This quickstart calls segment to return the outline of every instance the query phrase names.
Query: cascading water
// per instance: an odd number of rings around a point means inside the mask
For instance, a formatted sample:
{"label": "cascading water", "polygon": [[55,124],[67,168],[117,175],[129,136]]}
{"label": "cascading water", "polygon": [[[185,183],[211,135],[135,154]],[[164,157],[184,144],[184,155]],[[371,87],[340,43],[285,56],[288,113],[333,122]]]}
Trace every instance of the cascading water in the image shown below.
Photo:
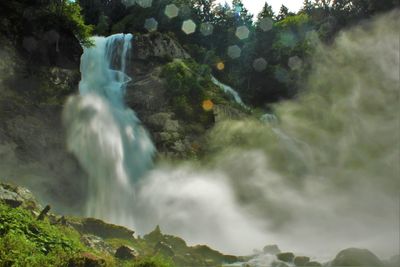
{"label": "cascading water", "polygon": [[248,108],[244,103],[241,98],[237,91],[236,91],[231,87],[227,85],[222,83],[213,76],[211,76],[211,79],[214,84],[219,87],[227,94],[231,96],[235,101],[237,103],[245,108]]}
{"label": "cascading water", "polygon": [[155,148],[147,133],[133,111],[125,106],[123,99],[126,86],[131,79],[126,73],[127,60],[131,49],[132,35],[117,34],[109,37],[93,37],[94,47],[85,48],[81,60],[81,73],[82,77],[79,86],[80,96],[71,97],[67,103],[64,112],[64,120],[67,127],[67,147],[76,156],[89,177],[88,187],[89,189],[86,210],[86,214],[115,223],[132,226],[133,222],[131,209],[134,195],[133,184],[150,168]]}
{"label": "cascading water", "polygon": [[[197,164],[187,164],[183,166],[159,166],[152,171],[133,188],[132,181],[137,181],[150,166],[154,147],[134,113],[123,105],[123,92],[129,77],[125,75],[125,64],[130,48],[131,35],[118,35],[107,38],[95,38],[95,47],[86,49],[82,59],[82,80],[80,86],[81,96],[72,97],[66,105],[64,117],[67,128],[68,147],[76,156],[89,175],[89,187],[88,214],[120,224],[132,226],[141,233],[146,233],[159,223],[164,231],[181,236],[192,244],[204,243],[228,253],[243,254],[269,243],[278,243],[285,251],[292,251],[299,255],[313,255],[321,259],[330,259],[341,249],[352,246],[366,248],[386,257],[398,252],[398,215],[399,109],[399,41],[396,37],[400,15],[397,11],[377,20],[368,27],[340,34],[333,47],[320,47],[314,63],[315,71],[310,75],[309,89],[295,100],[277,104],[274,110],[280,120],[266,120],[272,123],[261,123],[253,121],[230,121],[217,125],[210,134],[209,149],[218,153],[209,157],[209,161],[202,168]],[[270,264],[270,257],[257,259]],[[124,214],[136,214],[135,223],[131,217]],[[120,66],[118,71],[111,69]]]}

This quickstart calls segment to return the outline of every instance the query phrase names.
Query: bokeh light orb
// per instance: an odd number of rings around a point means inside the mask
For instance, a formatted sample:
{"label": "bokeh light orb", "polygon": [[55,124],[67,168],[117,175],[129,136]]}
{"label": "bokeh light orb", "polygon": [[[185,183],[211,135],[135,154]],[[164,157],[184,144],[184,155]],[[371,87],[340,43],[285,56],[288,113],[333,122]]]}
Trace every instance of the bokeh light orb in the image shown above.
{"label": "bokeh light orb", "polygon": [[171,19],[177,17],[179,13],[179,8],[174,4],[170,4],[166,6],[165,9],[164,13],[167,17]]}
{"label": "bokeh light orb", "polygon": [[202,23],[200,26],[200,31],[203,36],[208,36],[212,34],[214,29],[214,26],[210,23]]}
{"label": "bokeh light orb", "polygon": [[152,6],[152,0],[136,0],[136,3],[140,6],[144,8],[148,8]]}
{"label": "bokeh light orb", "polygon": [[241,49],[240,47],[236,45],[231,45],[233,46],[229,46],[227,52],[228,56],[233,59],[239,58],[241,55]]}
{"label": "bokeh light orb", "polygon": [[241,40],[247,39],[249,36],[250,31],[248,29],[246,26],[240,26],[238,27],[237,27],[235,35]]}
{"label": "bokeh light orb", "polygon": [[158,27],[158,23],[156,19],[152,18],[149,18],[145,20],[144,28],[150,32],[156,31]]}
{"label": "bokeh light orb", "polygon": [[182,31],[186,34],[191,34],[195,32],[196,30],[197,25],[190,19],[185,21],[182,24]]}
{"label": "bokeh light orb", "polygon": [[264,32],[269,31],[271,30],[273,26],[273,22],[272,19],[265,17],[267,18],[263,18],[259,20],[258,24],[259,26]]}
{"label": "bokeh light orb", "polygon": [[205,100],[204,102],[203,100],[202,106],[203,110],[207,111],[211,111],[213,108],[214,107],[214,103],[210,100]]}
{"label": "bokeh light orb", "polygon": [[223,62],[219,62],[216,64],[216,68],[220,71],[224,70],[225,68],[225,64]]}
{"label": "bokeh light orb", "polygon": [[253,61],[253,67],[257,72],[261,72],[265,70],[267,66],[267,61],[263,58],[258,58]]}
{"label": "bokeh light orb", "polygon": [[298,70],[302,67],[303,63],[301,59],[297,56],[292,56],[294,57],[290,57],[288,61],[288,65],[290,68],[290,69],[294,70]]}

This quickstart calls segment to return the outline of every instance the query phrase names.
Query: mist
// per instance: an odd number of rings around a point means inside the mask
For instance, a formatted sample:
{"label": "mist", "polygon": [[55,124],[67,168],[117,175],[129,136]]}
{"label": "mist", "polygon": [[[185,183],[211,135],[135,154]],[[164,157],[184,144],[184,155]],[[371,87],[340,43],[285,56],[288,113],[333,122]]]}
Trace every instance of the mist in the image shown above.
{"label": "mist", "polygon": [[137,189],[137,198],[135,202],[135,227],[143,234],[159,224],[164,232],[181,236],[193,244],[204,243],[228,253],[245,254],[269,244],[278,244],[282,250],[309,255],[323,259],[330,259],[341,249],[349,247],[360,247],[369,249],[382,257],[390,257],[399,252],[399,143],[399,41],[398,37],[399,11],[395,11],[358,26],[340,34],[331,46],[319,46],[313,60],[313,70],[303,91],[296,100],[278,103],[273,108],[279,122],[269,124],[256,121],[232,121],[218,124],[209,135],[208,151],[214,156],[207,162],[165,166],[161,164],[141,181]]}

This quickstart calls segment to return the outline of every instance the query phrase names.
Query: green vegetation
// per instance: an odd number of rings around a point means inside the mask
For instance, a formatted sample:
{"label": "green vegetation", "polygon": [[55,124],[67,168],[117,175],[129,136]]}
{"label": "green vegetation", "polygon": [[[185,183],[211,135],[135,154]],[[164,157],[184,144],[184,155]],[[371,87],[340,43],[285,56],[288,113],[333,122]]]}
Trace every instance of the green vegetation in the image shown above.
{"label": "green vegetation", "polygon": [[14,209],[0,203],[0,262],[5,266],[65,266],[71,258],[75,256],[78,252],[82,251],[83,247],[79,240],[79,236],[77,232],[69,228],[51,225],[48,221],[39,221],[27,211],[20,208]]}
{"label": "green vegetation", "polygon": [[[310,58],[314,53],[316,45],[320,42],[330,43],[341,29],[354,25],[362,20],[392,9],[399,6],[398,1],[386,0],[333,0],[319,1],[305,0],[302,9],[296,14],[290,12],[284,5],[276,15],[267,1],[260,14],[250,14],[241,0],[233,0],[232,6],[217,4],[215,0],[153,0],[151,7],[143,7],[138,4],[127,5],[121,0],[101,1],[79,0],[87,23],[98,25],[97,30],[103,34],[109,34],[119,32],[148,32],[144,26],[146,19],[153,18],[158,22],[157,30],[164,33],[172,33],[200,65],[205,63],[218,79],[225,83],[230,85],[238,91],[246,103],[263,108],[271,103],[290,98],[296,97],[303,88],[304,80],[310,72]],[[191,115],[197,111],[190,109],[190,101],[184,97],[178,97],[175,104],[181,111]],[[190,18],[197,26],[196,31],[192,34],[187,35],[182,30],[182,22]],[[179,16],[170,19],[164,14],[165,8],[169,4],[175,4],[180,10]],[[232,58],[228,52],[228,47],[236,44],[241,50],[240,58]],[[236,29],[241,26],[245,26],[249,31],[248,37],[240,39],[236,36]],[[204,35],[201,30],[203,24],[211,25],[213,29],[210,35]],[[265,60],[266,66],[254,67],[259,59]],[[219,62],[224,62],[224,69],[216,68]]]}
{"label": "green vegetation", "polygon": [[92,45],[90,39],[93,27],[85,24],[84,20],[81,14],[81,8],[79,4],[68,0],[53,0],[37,1],[15,0],[13,1],[2,1],[0,4],[0,15],[3,19],[0,23],[0,32],[13,36],[30,35],[44,31],[54,30],[60,32],[72,32],[79,40],[83,45],[88,46]]}
{"label": "green vegetation", "polygon": [[173,110],[182,120],[200,123],[206,127],[210,126],[213,122],[213,117],[211,113],[212,108],[208,110],[203,108],[203,102],[208,100],[215,104],[220,104],[228,100],[224,99],[218,88],[211,82],[210,69],[207,65],[201,65],[192,60],[174,60],[174,61],[165,65],[162,71],[162,77],[167,81],[167,92],[169,100]]}

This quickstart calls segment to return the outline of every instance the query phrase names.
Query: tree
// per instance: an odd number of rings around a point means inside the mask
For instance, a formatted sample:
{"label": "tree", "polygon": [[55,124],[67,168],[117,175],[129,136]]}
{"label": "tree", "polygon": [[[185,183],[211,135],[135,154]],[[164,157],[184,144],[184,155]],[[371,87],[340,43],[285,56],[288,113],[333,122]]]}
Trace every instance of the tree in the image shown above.
{"label": "tree", "polygon": [[272,5],[271,7],[266,1],[261,11],[257,16],[258,21],[259,20],[263,18],[272,18],[274,17],[274,13],[272,9]]}
{"label": "tree", "polygon": [[289,11],[287,7],[284,5],[282,5],[278,14],[276,18],[278,22],[279,21],[280,21],[284,19],[289,15]]}
{"label": "tree", "polygon": [[311,0],[304,0],[303,5],[302,9],[301,7],[301,12],[305,13],[309,15],[311,14],[314,7],[314,5],[313,5]]}
{"label": "tree", "polygon": [[237,19],[238,23],[238,25],[244,25],[251,26],[253,22],[252,19],[253,19],[253,15],[249,13],[249,11],[245,8],[243,2],[242,4],[242,0],[233,0],[232,3],[233,10]]}

